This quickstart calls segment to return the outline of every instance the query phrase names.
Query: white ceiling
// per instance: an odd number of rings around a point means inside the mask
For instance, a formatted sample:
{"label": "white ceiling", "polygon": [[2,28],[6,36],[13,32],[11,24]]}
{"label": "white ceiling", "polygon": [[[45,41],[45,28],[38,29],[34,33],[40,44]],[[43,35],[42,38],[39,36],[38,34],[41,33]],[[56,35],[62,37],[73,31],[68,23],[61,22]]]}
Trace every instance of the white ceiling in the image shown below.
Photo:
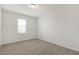
{"label": "white ceiling", "polygon": [[47,13],[49,13],[56,9],[61,8],[63,8],[63,6],[68,6],[66,5],[60,5],[46,4],[41,4],[40,3],[39,8],[31,8],[26,5],[28,4],[0,4],[0,7],[6,10],[14,12],[19,13],[30,16],[35,17],[40,17],[46,14]]}
{"label": "white ceiling", "polygon": [[6,10],[18,13],[21,13],[25,15],[36,17],[41,17],[42,16],[51,10],[52,6],[53,5],[39,5],[39,8],[34,8],[36,9],[28,7],[27,4],[1,4],[0,7]]}

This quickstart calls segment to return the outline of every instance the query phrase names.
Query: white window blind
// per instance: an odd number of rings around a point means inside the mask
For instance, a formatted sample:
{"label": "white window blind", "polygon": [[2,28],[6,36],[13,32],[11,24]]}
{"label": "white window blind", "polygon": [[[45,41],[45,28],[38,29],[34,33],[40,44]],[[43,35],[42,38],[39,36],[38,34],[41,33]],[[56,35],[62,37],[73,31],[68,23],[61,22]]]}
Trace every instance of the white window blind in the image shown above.
{"label": "white window blind", "polygon": [[26,20],[24,19],[18,19],[18,33],[26,33]]}

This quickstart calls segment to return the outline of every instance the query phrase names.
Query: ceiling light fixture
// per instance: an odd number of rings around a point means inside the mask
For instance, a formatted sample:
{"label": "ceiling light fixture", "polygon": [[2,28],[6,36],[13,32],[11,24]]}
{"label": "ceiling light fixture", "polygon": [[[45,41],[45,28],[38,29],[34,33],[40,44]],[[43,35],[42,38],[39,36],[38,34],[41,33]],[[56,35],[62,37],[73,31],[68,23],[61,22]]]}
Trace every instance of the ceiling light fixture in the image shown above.
{"label": "ceiling light fixture", "polygon": [[40,6],[37,4],[29,4],[28,6],[32,8],[38,8]]}

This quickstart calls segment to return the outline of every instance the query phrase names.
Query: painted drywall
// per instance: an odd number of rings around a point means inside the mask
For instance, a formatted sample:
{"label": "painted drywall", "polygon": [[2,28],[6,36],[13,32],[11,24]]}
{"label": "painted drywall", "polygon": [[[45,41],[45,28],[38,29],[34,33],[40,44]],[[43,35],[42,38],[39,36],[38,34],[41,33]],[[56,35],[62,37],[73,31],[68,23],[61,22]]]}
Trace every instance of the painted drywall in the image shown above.
{"label": "painted drywall", "polygon": [[[37,34],[37,24],[36,26],[37,21],[36,18],[35,18],[28,16],[16,13],[15,13],[8,11],[4,10],[2,11],[3,21],[3,25],[2,23],[3,29],[3,37],[2,44],[6,44],[14,42],[18,42],[19,41],[31,39],[36,38]],[[27,20],[27,24],[26,29],[27,33],[23,34],[18,34],[17,20],[18,18],[25,19]]]}
{"label": "painted drywall", "polygon": [[79,51],[79,6],[75,5],[77,6],[73,5],[68,5],[66,6],[60,6],[56,7],[51,11],[50,12],[50,13],[45,15],[38,19],[38,38],[44,40],[48,41],[49,42],[63,46],[69,48]]}
{"label": "painted drywall", "polygon": [[2,34],[2,9],[0,7],[0,46],[1,46]]}

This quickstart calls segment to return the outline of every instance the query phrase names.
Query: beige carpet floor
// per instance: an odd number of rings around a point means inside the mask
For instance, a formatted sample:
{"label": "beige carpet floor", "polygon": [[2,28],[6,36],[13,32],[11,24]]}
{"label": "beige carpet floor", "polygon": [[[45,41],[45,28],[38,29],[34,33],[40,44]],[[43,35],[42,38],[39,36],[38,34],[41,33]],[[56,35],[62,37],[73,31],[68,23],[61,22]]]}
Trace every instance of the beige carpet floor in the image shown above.
{"label": "beige carpet floor", "polygon": [[45,41],[37,39],[30,39],[32,40],[28,40],[20,42],[10,44],[4,45],[1,47],[0,48],[0,55],[79,55],[79,52],[74,51],[67,48],[62,47],[54,44],[49,43]]}

